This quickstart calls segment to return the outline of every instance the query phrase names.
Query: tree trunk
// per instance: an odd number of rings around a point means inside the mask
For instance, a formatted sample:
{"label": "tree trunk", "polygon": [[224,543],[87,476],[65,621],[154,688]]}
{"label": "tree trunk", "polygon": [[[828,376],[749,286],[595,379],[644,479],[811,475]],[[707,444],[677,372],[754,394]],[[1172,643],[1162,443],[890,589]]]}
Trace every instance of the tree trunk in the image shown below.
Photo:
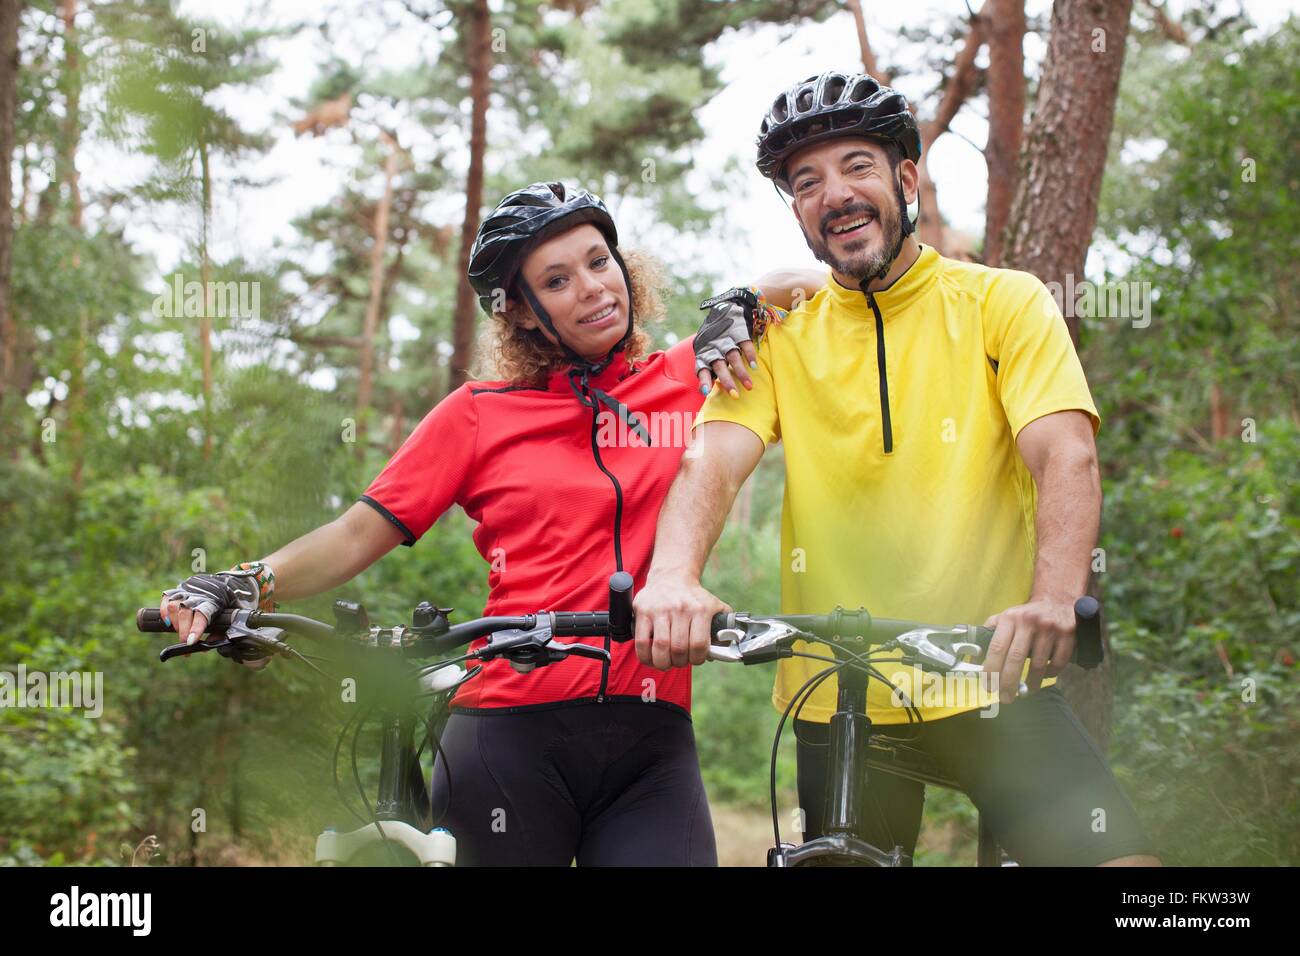
{"label": "tree trunk", "polygon": [[[952,120],[975,87],[978,73],[975,62],[985,36],[981,16],[971,16],[970,31],[954,62],[953,70],[945,83],[940,102],[932,119],[918,123],[922,144],[922,159],[918,164],[920,213],[917,225],[917,240],[946,255],[952,252],[947,236],[947,225],[939,208],[936,187],[928,171],[927,158],[933,143],[949,129]],[[874,55],[867,36],[865,20],[859,0],[846,0],[854,17],[864,70],[883,85],[892,85],[891,75],[880,66]]]}
{"label": "tree trunk", "polygon": [[1231,424],[1231,410],[1230,405],[1218,381],[1214,381],[1211,386],[1210,395],[1211,427],[1211,440],[1216,443],[1228,437],[1232,431]]}
{"label": "tree trunk", "polygon": [[377,331],[384,292],[384,260],[388,237],[388,225],[393,193],[393,182],[397,172],[400,147],[394,137],[381,129],[380,136],[388,150],[384,168],[384,190],[376,210],[373,232],[370,269],[370,288],[362,332],[356,418],[357,422],[355,455],[359,458],[364,454],[364,436],[373,387],[374,338]]}
{"label": "tree trunk", "polygon": [[920,124],[920,134],[922,142],[922,157],[919,166],[920,215],[917,226],[917,235],[920,242],[935,248],[942,254],[949,255],[952,251],[946,238],[946,224],[939,209],[936,188],[928,171],[928,155],[935,141],[948,130],[954,117],[975,88],[977,77],[976,59],[985,37],[983,18],[973,15],[966,39],[954,62],[953,70],[946,83],[934,117]]}
{"label": "tree trunk", "polygon": [[[1082,282],[1087,249],[1092,238],[1125,49],[1133,0],[1056,0],[1052,13],[1050,38],[1033,117],[1028,126],[1020,160],[1020,173],[1002,255],[1008,267],[1031,272],[1043,280],[1064,283],[1067,274]],[[1078,318],[1068,313],[1065,320],[1077,345]]]}
{"label": "tree trunk", "polygon": [[[76,160],[80,130],[79,97],[81,79],[79,69],[79,44],[75,24],[76,0],[63,0],[61,13],[64,29],[66,108],[62,124],[60,149],[56,159],[56,180],[66,186],[70,224],[76,232],[81,232],[83,211]],[[83,484],[87,406],[85,369],[91,336],[90,319],[86,305],[78,308],[75,346],[71,362],[68,401],[69,446],[71,462],[71,485],[73,496],[79,494]],[[74,249],[70,260],[74,275],[80,271],[81,253]]]}
{"label": "tree trunk", "polygon": [[400,393],[395,389],[390,404],[390,412],[391,428],[387,452],[389,457],[395,454],[407,436],[406,436],[404,412]]}
{"label": "tree trunk", "polygon": [[884,85],[892,85],[889,76],[880,67],[869,44],[866,29],[864,14],[859,0],[847,0],[846,4],[854,17],[864,71]]}
{"label": "tree trunk", "polygon": [[[16,141],[15,120],[19,65],[18,34],[22,0],[0,0],[0,162],[6,174],[0,176],[0,409],[10,397],[21,402],[22,396],[13,394],[18,350],[17,340],[18,328],[13,312],[11,297],[11,275],[14,228],[12,212],[12,178],[8,173]],[[6,434],[5,444],[16,457],[19,443]],[[6,433],[9,427],[10,416],[3,413]]]}
{"label": "tree trunk", "polygon": [[[1003,265],[1033,273],[1045,282],[1065,284],[1067,275],[1082,281],[1083,269],[1094,226],[1126,43],[1132,0],[1055,0],[1050,38],[1034,111],[1022,147],[1019,180],[1005,235]],[[1063,691],[1103,752],[1108,748],[1113,700],[1113,662],[1108,652],[1102,667],[1089,672],[1070,665],[1060,680]],[[1068,307],[1065,321],[1073,340],[1078,343],[1078,323]]]}
{"label": "tree trunk", "polygon": [[476,296],[467,279],[470,253],[479,225],[483,197],[484,155],[486,147],[486,118],[489,95],[489,70],[491,58],[491,21],[487,0],[473,0],[466,40],[470,75],[471,117],[470,157],[466,188],[465,209],[458,262],[458,286],[453,322],[453,353],[450,361],[448,394],[466,381],[472,356],[476,314]]}
{"label": "tree trunk", "polygon": [[1019,153],[1024,122],[1025,90],[1023,39],[1026,29],[1024,0],[990,0],[991,15],[987,18],[990,62],[988,72],[989,130],[985,153],[988,176],[988,189],[983,259],[987,265],[998,266],[1001,257],[1002,239],[1017,181]]}
{"label": "tree trunk", "polygon": [[213,443],[213,383],[211,270],[208,244],[211,224],[212,197],[210,164],[206,139],[200,133],[199,152],[201,169],[202,201],[200,253],[200,280],[203,288],[204,308],[200,323],[200,341],[202,365],[203,417],[204,424],[203,455],[205,460],[211,459]]}

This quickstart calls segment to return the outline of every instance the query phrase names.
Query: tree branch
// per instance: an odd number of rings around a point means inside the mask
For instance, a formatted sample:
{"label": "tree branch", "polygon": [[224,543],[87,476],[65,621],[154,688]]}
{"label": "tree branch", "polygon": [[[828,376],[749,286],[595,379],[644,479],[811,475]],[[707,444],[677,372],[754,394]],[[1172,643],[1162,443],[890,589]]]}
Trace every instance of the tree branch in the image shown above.
{"label": "tree branch", "polygon": [[309,347],[318,348],[340,347],[352,349],[360,349],[363,344],[361,337],[332,336],[328,335],[314,336],[297,333],[290,333],[288,337],[292,342]]}
{"label": "tree branch", "polygon": [[875,57],[869,42],[866,29],[865,19],[860,0],[846,0],[846,4],[852,13],[855,21],[861,56],[865,72],[886,86],[892,86],[892,79],[889,73],[882,68]]}
{"label": "tree branch", "polygon": [[980,48],[985,41],[985,29],[983,17],[975,15],[970,18],[970,27],[964,44],[954,62],[953,71],[944,88],[939,105],[933,118],[921,124],[922,150],[926,151],[939,136],[948,131],[951,121],[974,89],[979,75],[975,62]]}
{"label": "tree branch", "polygon": [[1187,46],[1191,45],[1190,37],[1186,29],[1169,15],[1162,4],[1152,0],[1144,0],[1144,5],[1150,10],[1161,33],[1172,42]]}

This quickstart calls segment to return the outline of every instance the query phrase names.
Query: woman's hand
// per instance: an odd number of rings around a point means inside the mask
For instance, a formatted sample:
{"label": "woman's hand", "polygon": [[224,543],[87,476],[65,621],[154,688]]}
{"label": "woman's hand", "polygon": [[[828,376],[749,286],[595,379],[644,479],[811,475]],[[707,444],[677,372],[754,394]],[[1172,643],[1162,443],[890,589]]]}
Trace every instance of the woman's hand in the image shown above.
{"label": "woman's hand", "polygon": [[735,383],[737,378],[748,390],[753,386],[745,365],[756,366],[757,352],[751,336],[746,306],[737,301],[723,299],[714,304],[694,338],[697,374],[702,392],[707,394],[711,389],[715,378],[733,398],[740,397]]}
{"label": "woman's hand", "polygon": [[164,592],[160,609],[165,621],[175,615],[175,631],[184,638],[186,644],[192,644],[201,638],[208,624],[217,613],[223,610],[238,608],[257,610],[262,599],[256,570],[236,570],[217,574],[200,573],[189,577],[177,587]]}
{"label": "woman's hand", "polygon": [[165,623],[170,625],[186,644],[191,644],[200,639],[207,628],[208,618],[203,614],[190,610],[178,601],[168,597],[169,592],[164,592],[158,609]]}

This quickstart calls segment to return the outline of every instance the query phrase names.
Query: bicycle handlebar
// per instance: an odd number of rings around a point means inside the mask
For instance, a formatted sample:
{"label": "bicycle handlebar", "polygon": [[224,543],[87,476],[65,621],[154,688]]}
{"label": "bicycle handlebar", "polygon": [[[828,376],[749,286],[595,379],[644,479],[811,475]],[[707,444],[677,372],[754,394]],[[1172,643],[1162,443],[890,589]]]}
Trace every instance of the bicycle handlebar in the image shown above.
{"label": "bicycle handlebar", "polygon": [[[762,622],[768,625],[779,624],[817,637],[829,644],[857,642],[871,646],[881,645],[909,634],[947,635],[954,639],[964,639],[986,651],[994,633],[992,628],[963,625],[943,628],[912,621],[875,618],[863,608],[851,611],[838,608],[828,615],[751,615],[747,612],[718,612],[711,621],[711,633],[715,641],[721,632],[744,630],[746,625]],[[1104,658],[1100,622],[1100,604],[1093,596],[1084,596],[1075,601],[1076,645],[1072,661],[1085,669],[1095,669]],[[710,659],[759,663],[781,656],[790,656],[775,650],[790,634],[769,635],[767,644],[760,644],[754,652],[727,654],[711,649]]]}
{"label": "bicycle handlebar", "polygon": [[[611,577],[609,612],[544,612],[515,616],[492,616],[450,626],[444,615],[451,610],[419,605],[412,627],[369,628],[363,611],[352,604],[354,636],[370,647],[400,648],[412,656],[433,656],[446,653],[482,637],[509,634],[496,649],[484,648],[477,655],[506,656],[535,664],[549,662],[571,652],[592,657],[606,654],[602,648],[595,655],[571,649],[585,645],[553,644],[549,638],[607,637],[622,644],[633,637],[632,576],[620,571]],[[790,643],[810,636],[826,643],[859,643],[874,647],[898,640],[926,660],[957,659],[955,647],[973,645],[986,652],[993,632],[990,628],[967,626],[937,628],[916,622],[872,617],[863,607],[853,611],[838,608],[828,615],[751,615],[746,612],[720,612],[710,621],[713,640],[730,631],[731,644],[713,644],[709,659],[757,664],[790,655]],[[220,611],[209,622],[208,633],[223,634],[234,628],[242,635],[259,628],[272,628],[319,638],[348,637],[337,602],[335,627],[299,615],[252,611]],[[1100,603],[1087,595],[1075,601],[1076,643],[1074,662],[1089,670],[1101,664]],[[175,632],[163,621],[158,608],[140,608],[136,620],[138,630],[148,633]],[[222,648],[223,642],[198,642],[192,645],[171,645],[160,652],[160,660]]]}

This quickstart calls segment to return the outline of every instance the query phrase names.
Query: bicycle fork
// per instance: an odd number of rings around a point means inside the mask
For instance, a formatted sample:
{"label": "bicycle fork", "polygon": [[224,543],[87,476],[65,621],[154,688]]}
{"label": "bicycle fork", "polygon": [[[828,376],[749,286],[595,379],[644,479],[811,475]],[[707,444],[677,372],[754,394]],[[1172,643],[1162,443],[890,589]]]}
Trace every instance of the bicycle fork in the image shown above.
{"label": "bicycle fork", "polygon": [[785,845],[768,849],[768,865],[775,867],[810,865],[864,865],[884,867],[911,867],[911,858],[898,845],[886,853],[863,839],[865,797],[868,778],[867,757],[872,731],[872,723],[866,711],[868,677],[858,667],[846,667],[839,671],[837,709],[830,719],[826,798],[822,835],[799,846]]}

